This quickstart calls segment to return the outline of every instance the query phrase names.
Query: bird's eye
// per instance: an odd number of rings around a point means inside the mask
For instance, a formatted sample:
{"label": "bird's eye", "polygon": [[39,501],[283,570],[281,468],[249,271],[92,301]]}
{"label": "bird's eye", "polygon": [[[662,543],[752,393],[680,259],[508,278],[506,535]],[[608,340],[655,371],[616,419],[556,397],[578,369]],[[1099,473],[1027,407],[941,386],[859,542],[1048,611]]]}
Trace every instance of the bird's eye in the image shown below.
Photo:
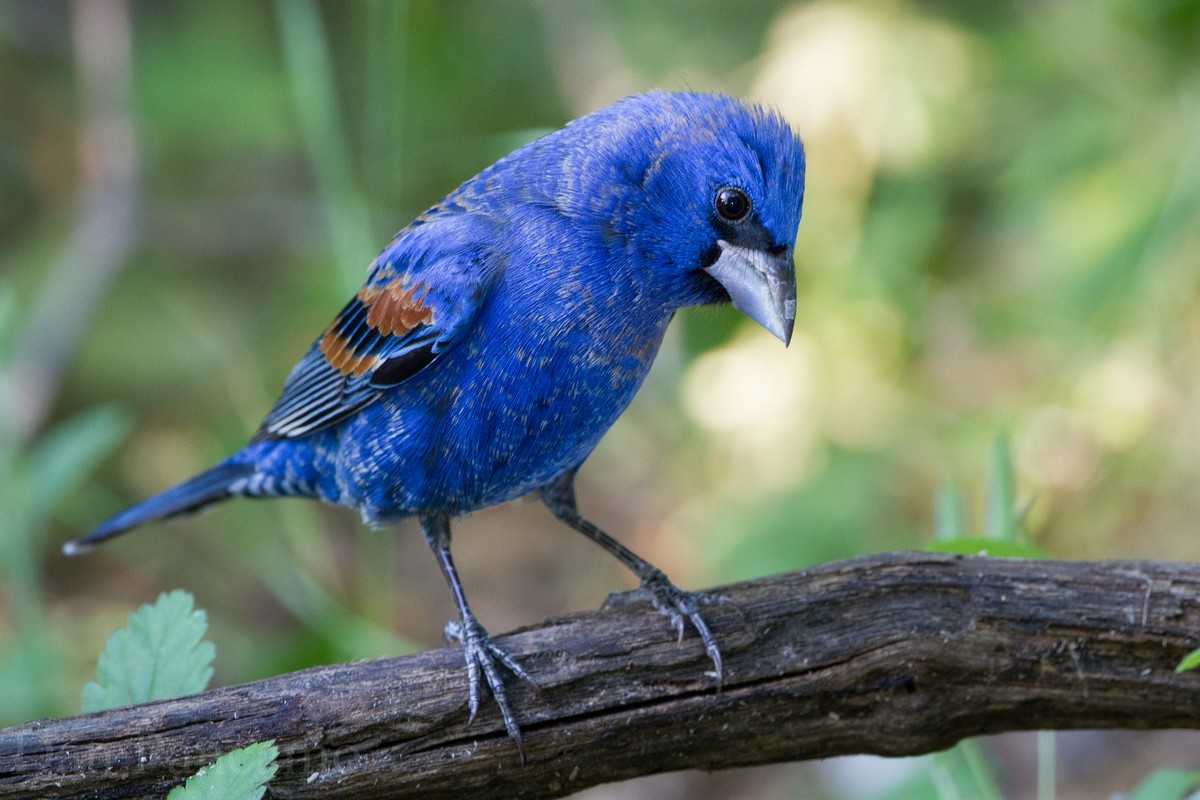
{"label": "bird's eye", "polygon": [[750,213],[752,206],[750,199],[742,189],[734,187],[723,187],[717,193],[715,203],[718,214],[725,220],[731,222],[737,222],[743,219]]}

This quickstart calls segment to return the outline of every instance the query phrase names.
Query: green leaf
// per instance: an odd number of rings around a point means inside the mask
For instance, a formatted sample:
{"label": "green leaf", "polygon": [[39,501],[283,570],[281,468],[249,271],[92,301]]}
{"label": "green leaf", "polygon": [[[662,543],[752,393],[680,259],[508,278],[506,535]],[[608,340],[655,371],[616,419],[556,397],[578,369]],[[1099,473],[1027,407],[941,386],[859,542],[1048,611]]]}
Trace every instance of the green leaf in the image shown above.
{"label": "green leaf", "polygon": [[1020,542],[976,537],[961,537],[953,540],[936,540],[925,545],[925,551],[967,555],[986,555],[996,557],[1034,559],[1045,559],[1050,557],[1048,553]]}
{"label": "green leaf", "polygon": [[131,615],[129,626],[112,634],[97,664],[98,682],[90,682],[84,687],[82,701],[84,713],[203,692],[211,678],[215,648],[213,644],[202,640],[207,628],[205,611],[194,609],[194,598],[184,590],[161,594],[154,606],[144,605]]}
{"label": "green leaf", "polygon": [[265,793],[266,785],[274,776],[279,767],[274,763],[279,751],[271,740],[257,743],[230,752],[220,757],[211,765],[202,769],[182,786],[172,789],[166,800],[260,800]]}
{"label": "green leaf", "polygon": [[1159,769],[1149,775],[1134,791],[1127,800],[1181,800],[1190,792],[1200,787],[1200,771],[1189,771],[1173,769]]}
{"label": "green leaf", "polygon": [[1200,649],[1196,649],[1191,652],[1182,659],[1175,669],[1176,674],[1192,670],[1200,665]]}

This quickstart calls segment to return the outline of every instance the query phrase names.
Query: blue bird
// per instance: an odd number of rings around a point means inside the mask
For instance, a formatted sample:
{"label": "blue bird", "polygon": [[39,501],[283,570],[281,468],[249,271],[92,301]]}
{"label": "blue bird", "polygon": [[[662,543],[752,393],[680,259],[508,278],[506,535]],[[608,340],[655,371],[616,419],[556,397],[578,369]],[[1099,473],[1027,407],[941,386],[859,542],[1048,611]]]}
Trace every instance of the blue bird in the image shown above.
{"label": "blue bird", "polygon": [[486,682],[512,738],[521,749],[520,731],[507,701],[499,667],[530,680],[523,668],[491,640],[468,604],[450,553],[451,519],[536,491],[554,516],[600,545],[633,571],[653,603],[683,633],[686,620],[700,636],[720,682],[722,657],[700,609],[711,598],[679,589],[660,571],[583,517],[575,506],[575,473],[641,386],[675,311],[688,306],[731,303],[787,345],[795,322],[796,288],[792,258],[804,190],[805,158],[800,139],[778,114],[722,95],[654,92],[626,98],[521,148],[475,176],[401,230],[370,267],[365,284],[291,371],[280,398],[248,445],[212,469],[110,518],[63,550],[75,555],[137,526],[235,497],[305,497],[356,509],[368,525],[383,526],[415,515],[453,594],[468,674],[470,718],[478,711],[481,680]]}

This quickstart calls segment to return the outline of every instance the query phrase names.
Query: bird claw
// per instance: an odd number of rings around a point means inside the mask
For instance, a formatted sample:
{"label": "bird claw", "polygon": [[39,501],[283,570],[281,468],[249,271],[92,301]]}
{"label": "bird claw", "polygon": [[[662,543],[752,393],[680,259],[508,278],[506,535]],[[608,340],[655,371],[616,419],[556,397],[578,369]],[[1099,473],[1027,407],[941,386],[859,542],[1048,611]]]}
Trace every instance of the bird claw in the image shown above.
{"label": "bird claw", "polygon": [[702,606],[725,605],[729,599],[722,595],[705,594],[685,591],[674,585],[661,570],[655,569],[642,576],[639,592],[648,595],[653,606],[662,614],[668,618],[677,631],[678,641],[682,642],[687,622],[696,630],[713,665],[713,670],[707,674],[714,678],[720,688],[723,683],[723,660],[715,639],[700,610]]}
{"label": "bird claw", "polygon": [[503,681],[498,668],[499,664],[513,674],[539,688],[537,683],[529,674],[511,655],[494,643],[478,620],[472,616],[459,621],[448,622],[444,630],[445,639],[462,643],[468,674],[469,724],[475,720],[480,705],[481,677],[485,680],[500,711],[507,734],[516,744],[523,765],[526,755],[521,732],[509,705]]}

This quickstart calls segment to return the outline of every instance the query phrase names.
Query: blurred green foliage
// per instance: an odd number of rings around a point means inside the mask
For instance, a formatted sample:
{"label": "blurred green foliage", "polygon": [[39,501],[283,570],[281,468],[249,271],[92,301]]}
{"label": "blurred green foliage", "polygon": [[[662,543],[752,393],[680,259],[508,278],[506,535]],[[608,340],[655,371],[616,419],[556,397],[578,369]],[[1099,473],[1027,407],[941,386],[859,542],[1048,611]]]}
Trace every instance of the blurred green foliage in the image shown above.
{"label": "blurred green foliage", "polygon": [[[1048,0],[1039,3],[855,2],[436,2],[164,2],[11,0],[0,6],[0,495],[3,517],[0,667],[0,723],[70,712],[105,638],[138,603],[180,585],[207,607],[222,655],[216,682],[248,680],[304,666],[436,645],[452,609],[431,558],[411,525],[394,534],[364,531],[350,514],[295,502],[243,503],[137,533],[84,560],[58,558],[58,545],[126,504],[183,479],[240,446],[268,408],[292,364],[353,291],[368,261],[411,217],[513,147],[624,94],[652,87],[726,91],[778,105],[806,139],[810,174],[797,257],[802,289],[796,335],[787,351],[728,309],[682,313],[642,394],[583,471],[580,489],[584,510],[686,586],[701,586],[873,551],[926,545],[935,530],[935,497],[949,479],[962,493],[939,501],[958,531],[985,532],[985,467],[996,433],[1009,432],[1008,497],[1032,499],[1022,525],[1027,544],[1062,557],[1200,558],[1194,526],[1200,510],[1200,55],[1200,1]],[[495,632],[563,610],[590,607],[631,580],[535,507],[515,505],[466,519],[456,528],[460,567],[476,608]],[[134,223],[86,228],[116,197],[130,201]],[[40,347],[66,322],[83,324],[61,361]],[[1118,763],[1149,768],[1164,760],[1123,745]],[[841,790],[830,776],[828,796],[883,797],[893,788]],[[1130,790],[1141,776],[1125,777],[1090,796]]]}

